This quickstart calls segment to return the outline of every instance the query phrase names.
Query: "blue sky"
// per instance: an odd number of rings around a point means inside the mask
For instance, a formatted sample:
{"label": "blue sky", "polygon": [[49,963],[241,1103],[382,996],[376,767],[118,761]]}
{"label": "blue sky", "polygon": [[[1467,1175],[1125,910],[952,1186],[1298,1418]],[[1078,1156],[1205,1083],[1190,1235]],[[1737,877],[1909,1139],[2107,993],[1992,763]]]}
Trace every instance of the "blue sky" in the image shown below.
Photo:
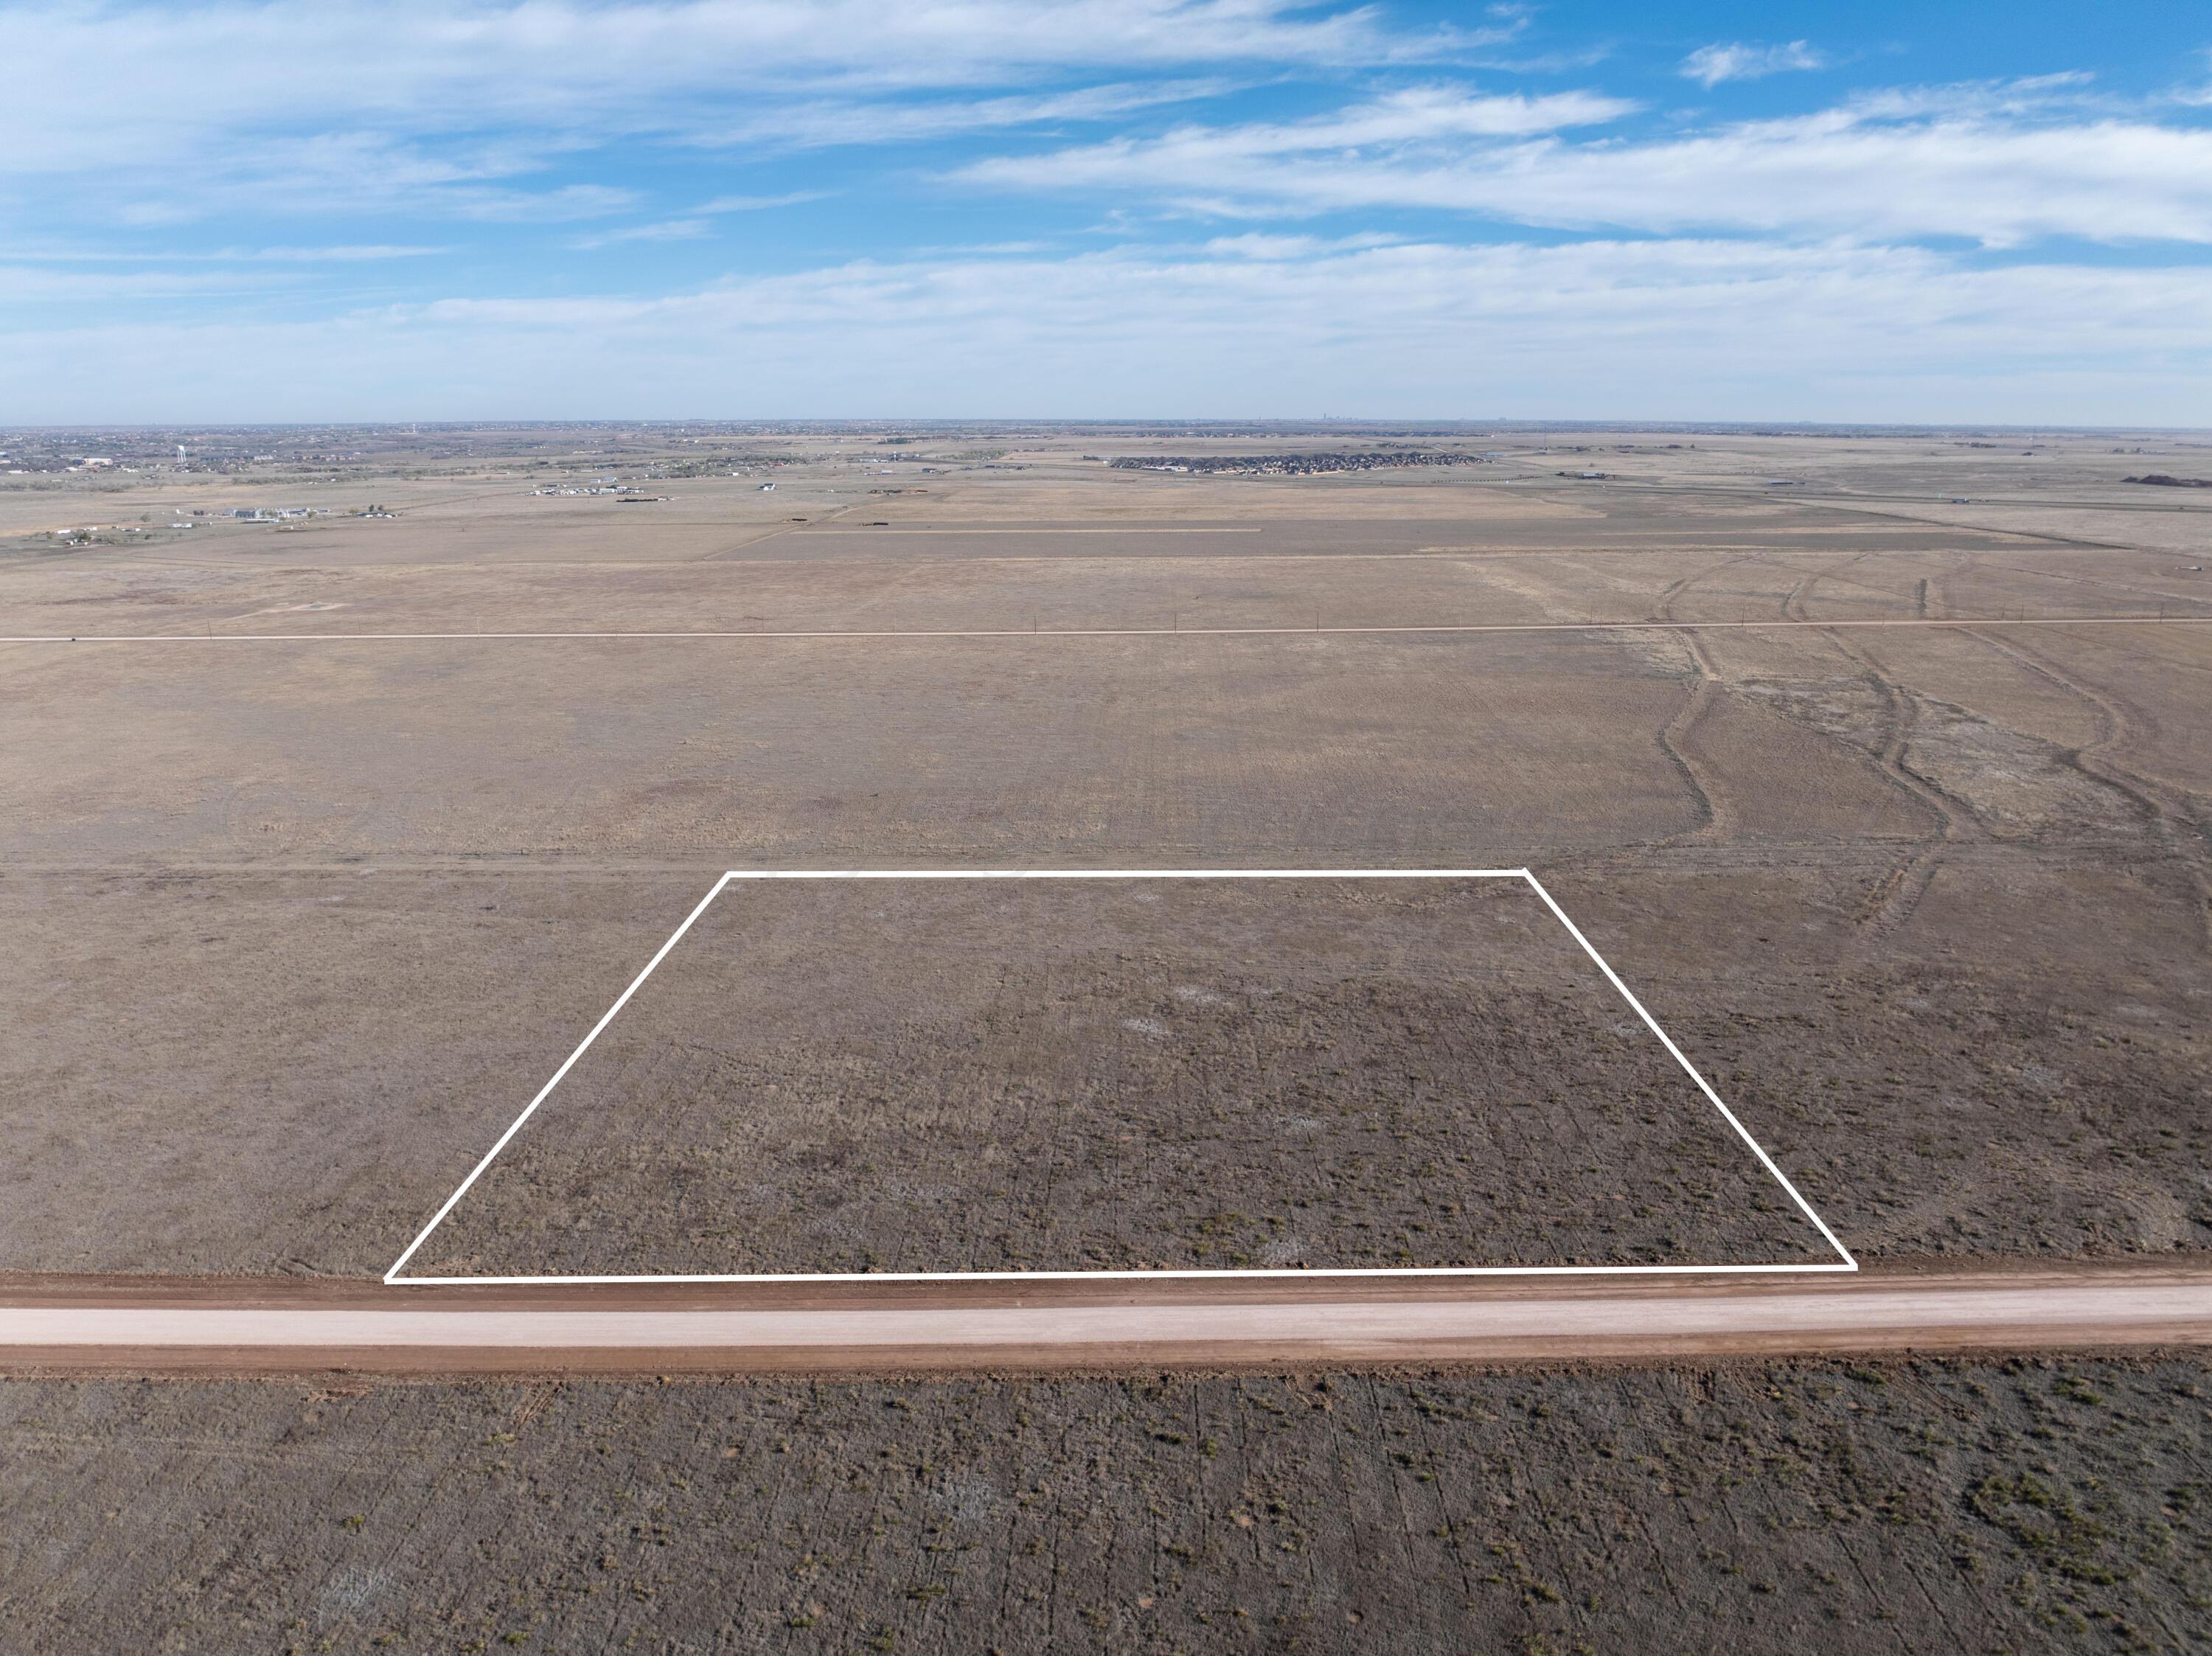
{"label": "blue sky", "polygon": [[1282,5],[1266,0],[860,0],[670,3],[11,4],[0,3],[14,74],[0,130],[0,422],[616,417],[1528,417],[2212,425],[2212,12],[2200,4]]}

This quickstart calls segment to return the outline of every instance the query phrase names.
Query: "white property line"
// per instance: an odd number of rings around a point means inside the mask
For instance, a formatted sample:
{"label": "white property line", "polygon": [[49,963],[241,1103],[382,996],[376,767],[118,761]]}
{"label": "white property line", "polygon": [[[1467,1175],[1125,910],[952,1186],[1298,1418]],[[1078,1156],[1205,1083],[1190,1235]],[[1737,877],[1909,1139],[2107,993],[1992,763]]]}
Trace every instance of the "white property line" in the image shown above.
{"label": "white property line", "polygon": [[[386,1285],[566,1286],[594,1283],[725,1283],[1279,1277],[1351,1277],[1696,1275],[1856,1271],[1856,1259],[1528,868],[1386,870],[728,870],[723,874],[384,1274]],[[1780,1264],[1066,1270],[978,1271],[651,1274],[402,1277],[404,1268],[720,894],[733,880],[1136,880],[1448,879],[1521,879],[1540,899],[1838,1256],[1836,1263]]]}
{"label": "white property line", "polygon": [[2212,623],[2212,615],[2014,616],[1835,620],[1639,621],[1446,624],[1214,627],[885,629],[501,631],[437,632],[0,635],[0,645],[623,640],[833,640],[1164,637],[1527,634],[1638,631],[1773,630],[1846,628],[2132,626],[2184,626]]}

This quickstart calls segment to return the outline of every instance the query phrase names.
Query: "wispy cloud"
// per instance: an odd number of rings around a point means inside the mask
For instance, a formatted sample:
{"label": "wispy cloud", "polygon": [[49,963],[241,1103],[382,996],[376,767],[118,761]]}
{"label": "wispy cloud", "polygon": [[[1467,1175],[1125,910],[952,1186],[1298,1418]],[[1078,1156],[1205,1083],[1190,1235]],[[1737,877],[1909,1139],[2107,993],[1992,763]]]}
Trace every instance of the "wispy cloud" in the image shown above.
{"label": "wispy cloud", "polygon": [[[2212,333],[2197,271],[2023,264],[1989,269],[1930,251],[1833,243],[1786,247],[1733,240],[1672,240],[1464,247],[1424,242],[1279,258],[1118,250],[1068,258],[856,262],[641,298],[459,298],[297,325],[124,326],[0,337],[0,397],[49,407],[60,384],[72,399],[54,417],[222,417],[242,398],[276,417],[528,414],[547,418],[703,409],[735,414],[1123,415],[1165,408],[1237,416],[1328,405],[1356,412],[1637,417],[1827,417],[2008,418],[2060,398],[2078,420],[2180,421],[2200,409]],[[311,380],[280,371],[303,360],[319,365]],[[149,405],[148,385],[167,388],[171,404]]]}
{"label": "wispy cloud", "polygon": [[1371,232],[1330,239],[1249,233],[1235,236],[1211,238],[1200,249],[1204,256],[1219,258],[1242,258],[1278,261],[1310,258],[1318,255],[1401,245],[1413,239]]}
{"label": "wispy cloud", "polygon": [[[1471,95],[1454,87],[1409,89],[1305,121],[1218,126],[1183,125],[1154,139],[1121,138],[1030,156],[994,158],[969,165],[955,175],[970,183],[1053,189],[1098,186],[1169,188],[1182,195],[1211,190],[1228,197],[1274,195],[1265,167],[1288,158],[1326,157],[1328,166],[1391,166],[1412,149],[1443,141],[1517,136],[1611,122],[1637,109],[1633,102],[1583,91],[1540,95]],[[1257,189],[1246,188],[1246,179],[1260,180]]]}
{"label": "wispy cloud", "polygon": [[957,175],[975,185],[1084,193],[1115,190],[1230,215],[1273,217],[1388,209],[1445,210],[1550,228],[1731,231],[1889,238],[1958,237],[2002,246],[2049,236],[2212,243],[2212,130],[2077,109],[2078,78],[1917,90],[1869,97],[1803,117],[1731,124],[1653,141],[1574,141],[1561,130],[1607,121],[1630,106],[1589,93],[1516,100],[1412,94],[1300,124],[1179,128],[1157,139],[1127,139],[975,162]]}
{"label": "wispy cloud", "polygon": [[157,228],[249,209],[302,215],[394,213],[482,219],[597,215],[584,197],[526,187],[565,156],[622,144],[779,150],[914,142],[1034,125],[1103,121],[1287,72],[1333,74],[1453,61],[1520,32],[1520,21],[1496,19],[1479,28],[1395,27],[1376,7],[1306,0],[323,0],[313,7],[232,0],[46,6],[0,2],[12,62],[37,65],[0,102],[0,150],[18,193],[39,179],[75,181],[50,199],[62,217]]}
{"label": "wispy cloud", "polygon": [[[1833,365],[1856,359],[1875,332],[1889,331],[1880,360],[1963,347],[1942,330],[1964,325],[2020,343],[2095,292],[2137,297],[2085,312],[2044,339],[2055,350],[2069,340],[2133,338],[2148,349],[2163,331],[2178,352],[2212,350],[2212,312],[2160,319],[2145,301],[2164,302],[2192,288],[2196,273],[2027,264],[1988,268],[1938,252],[1832,242],[1786,246],[1728,240],[1589,240],[1552,246],[1401,241],[1357,246],[1267,238],[1236,238],[1170,250],[1130,245],[1095,253],[1026,259],[862,260],[772,276],[725,281],[658,298],[453,299],[393,313],[411,325],[482,324],[528,330],[583,321],[714,348],[787,328],[866,330],[989,323],[1014,337],[1079,346],[1100,361],[1146,334],[1178,343],[1221,332],[1249,341],[1333,337],[1487,355],[1539,353],[1548,347],[1463,325],[1522,317],[1539,332],[1582,325],[1613,346],[1639,333],[1638,350],[1670,358],[1713,343],[1723,331],[1774,323],[1755,349]],[[2018,310],[1991,302],[2007,294],[2022,301]],[[1921,297],[1898,303],[1917,283]],[[1844,348],[1830,331],[1854,337]]]}
{"label": "wispy cloud", "polygon": [[313,264],[355,262],[422,258],[451,252],[450,246],[380,245],[302,246],[230,247],[214,250],[198,250],[0,249],[0,261],[106,264],[137,263]]}
{"label": "wispy cloud", "polygon": [[1687,55],[1679,72],[1710,88],[1725,82],[1759,78],[1786,71],[1818,70],[1827,66],[1828,58],[1802,39],[1778,45],[1710,44]]}
{"label": "wispy cloud", "polygon": [[685,241],[704,238],[711,227],[704,217],[691,217],[619,228],[571,240],[568,245],[574,249],[589,251],[626,243]]}
{"label": "wispy cloud", "polygon": [[455,192],[444,206],[459,215],[492,221],[570,221],[602,217],[633,208],[641,200],[637,191],[622,187],[592,185],[573,185],[542,191],[507,189],[472,189]]}
{"label": "wispy cloud", "polygon": [[319,246],[281,246],[235,250],[207,256],[218,258],[234,257],[243,260],[292,263],[317,263],[377,261],[428,257],[451,252],[449,247],[375,244]]}
{"label": "wispy cloud", "polygon": [[[2178,411],[2212,379],[2203,299],[2212,224],[2212,129],[2203,66],[2099,60],[2032,79],[1979,79],[1966,45],[1948,84],[1885,82],[1876,45],[1836,19],[1813,41],[1743,41],[1711,23],[1675,45],[1594,34],[1560,9],[1507,3],[1425,22],[1405,0],[0,0],[15,79],[0,106],[0,197],[15,252],[0,250],[0,403],[54,416],[281,417],[280,397],[325,398],[295,413],[583,415],[726,408],[738,385],[751,412],[1231,412],[1369,407],[1568,412],[1693,411],[1962,416],[2063,387],[2148,386]],[[1867,71],[1849,96],[1804,78],[1767,86],[1765,119],[1731,119],[1703,89],[1844,63]],[[1942,383],[1959,400],[1873,405]]]}
{"label": "wispy cloud", "polygon": [[937,96],[921,100],[849,98],[791,103],[725,124],[701,128],[687,136],[685,143],[708,147],[751,147],[769,151],[917,142],[1021,127],[1096,122],[1168,105],[1216,97],[1236,88],[1233,82],[1214,78],[1094,86],[1056,93],[963,99]]}
{"label": "wispy cloud", "polygon": [[505,124],[548,133],[693,133],[727,127],[730,110],[823,98],[1029,84],[1055,76],[1295,65],[1336,70],[1439,60],[1516,33],[1513,23],[1478,29],[1395,29],[1371,7],[1325,9],[1296,0],[507,0],[457,5],[430,0],[326,0],[314,6],[264,5],[243,0],[157,4],[12,6],[7,15],[11,58],[40,70],[15,79],[0,112],[0,143],[17,174],[196,162],[238,138],[295,127],[381,134],[465,134]]}
{"label": "wispy cloud", "polygon": [[211,300],[258,296],[282,286],[286,279],[272,272],[252,272],[197,266],[187,268],[138,268],[125,270],[58,270],[51,265],[0,264],[0,298],[14,302],[80,306],[88,301],[103,305],[173,299]]}
{"label": "wispy cloud", "polygon": [[785,192],[778,195],[725,195],[714,197],[692,209],[696,215],[714,215],[762,211],[827,198],[831,192],[811,190]]}
{"label": "wispy cloud", "polygon": [[[2212,107],[2212,79],[2201,83],[2176,88],[2170,95],[2172,101],[2188,107]],[[2208,71],[2212,70],[2212,47],[2207,47],[2194,54]]]}
{"label": "wispy cloud", "polygon": [[[178,157],[157,157],[61,186],[49,183],[50,200],[94,225],[161,229],[228,215],[280,215],[289,220],[403,215],[407,220],[573,221],[624,211],[638,200],[627,187],[582,183],[538,183],[538,177],[575,147],[506,136],[439,148],[377,133],[319,131],[239,143],[210,155],[180,177],[164,174]],[[34,181],[13,179],[19,198]]]}

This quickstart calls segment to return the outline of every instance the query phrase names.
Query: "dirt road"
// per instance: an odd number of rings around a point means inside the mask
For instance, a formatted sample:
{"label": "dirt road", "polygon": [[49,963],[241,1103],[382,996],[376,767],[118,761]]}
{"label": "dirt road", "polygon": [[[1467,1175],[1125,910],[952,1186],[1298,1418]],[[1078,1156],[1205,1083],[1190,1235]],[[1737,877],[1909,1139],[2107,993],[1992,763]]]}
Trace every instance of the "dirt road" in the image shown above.
{"label": "dirt road", "polygon": [[1813,619],[1799,618],[1684,621],[1641,619],[1478,623],[1419,623],[1389,625],[1232,626],[969,628],[543,631],[331,632],[312,633],[35,634],[0,635],[0,645],[263,644],[590,641],[867,641],[890,640],[1005,640],[1180,637],[1522,634],[1765,632],[1835,629],[1929,629],[2172,626],[2205,625],[2212,616],[2180,608],[2204,601],[2177,595],[2170,616],[2162,604],[2154,612],[2129,615],[2072,615]]}
{"label": "dirt road", "polygon": [[1341,1283],[1020,1285],[821,1292],[787,1289],[425,1289],[354,1283],[22,1277],[0,1282],[0,1370],[177,1371],[280,1374],[345,1368],[390,1373],[736,1373],[1087,1369],[1665,1357],[1920,1350],[2050,1349],[2212,1343],[2212,1265],[1784,1278],[1528,1283],[1478,1289],[1419,1284],[1355,1290]]}

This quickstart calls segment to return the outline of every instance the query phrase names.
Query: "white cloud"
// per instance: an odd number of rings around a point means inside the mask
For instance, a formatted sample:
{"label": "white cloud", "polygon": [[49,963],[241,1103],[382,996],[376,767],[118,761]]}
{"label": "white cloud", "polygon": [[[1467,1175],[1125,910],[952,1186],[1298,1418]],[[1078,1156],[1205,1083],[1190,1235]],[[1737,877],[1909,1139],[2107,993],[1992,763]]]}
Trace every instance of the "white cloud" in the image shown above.
{"label": "white cloud", "polygon": [[[1522,95],[1471,95],[1455,87],[1408,89],[1304,122],[1210,128],[1187,125],[1150,144],[1123,143],[1097,146],[1097,153],[1171,156],[1176,162],[1385,149],[1443,140],[1522,136],[1613,122],[1637,110],[1632,102],[1585,91],[1532,97]],[[1086,151],[1061,152],[1078,158]]]}
{"label": "white cloud", "polygon": [[211,251],[124,251],[83,249],[0,249],[0,260],[91,264],[155,263],[173,264],[191,262],[309,264],[375,261],[425,257],[450,252],[449,246],[381,245],[303,246],[232,247]]}
{"label": "white cloud", "polygon": [[[2173,101],[2187,107],[2212,107],[2212,80],[2197,85],[2177,88],[2170,95]],[[2198,58],[2208,70],[2212,70],[2212,46],[2201,49],[2192,55]]]}
{"label": "white cloud", "polygon": [[1635,104],[1589,93],[1573,92],[1539,96],[1471,96],[1454,88],[1407,90],[1306,121],[1219,126],[1183,125],[1156,139],[1122,138],[1030,156],[986,160],[961,169],[955,176],[975,184],[1053,188],[1144,187],[1172,189],[1180,198],[1209,189],[1227,198],[1278,195],[1266,165],[1286,158],[1321,157],[1321,166],[1388,168],[1412,148],[1442,141],[1516,136],[1607,123],[1634,111]]}
{"label": "white cloud", "polygon": [[[2201,246],[2212,245],[2212,130],[2183,89],[2131,100],[2096,91],[2083,73],[1962,86],[1885,88],[1783,119],[1630,122],[1639,105],[1597,88],[1518,94],[1489,48],[1527,28],[1527,8],[1495,5],[1476,27],[1408,27],[1358,0],[0,0],[15,77],[0,108],[1,198],[21,253],[0,253],[0,294],[59,327],[0,324],[0,404],[51,419],[823,413],[1405,412],[2201,419],[2209,351]],[[894,241],[908,215],[861,210],[913,183],[916,160],[890,149],[981,134],[1003,152],[938,179],[968,191],[932,236],[970,244],[652,295],[656,249],[770,242],[717,221],[840,194],[851,246]],[[2173,268],[2112,269],[1944,254],[1959,240],[2015,248],[2059,237],[2166,247]],[[1680,67],[1706,87],[1824,62],[1800,41],[1711,44]],[[1159,111],[1280,82],[1284,102],[1348,85],[1327,113],[1241,121]],[[523,296],[451,289],[517,256],[555,256]],[[789,166],[795,150],[884,145],[874,167]],[[1465,218],[1518,241],[1447,246],[1436,225]],[[1177,243],[1068,255],[1075,222],[1086,245],[1139,234]],[[308,293],[328,309],[404,293],[410,303],[313,318]],[[1022,210],[1020,191],[1064,197],[1076,210]],[[467,264],[396,264],[451,248],[469,242]],[[272,293],[296,321],[259,319]]]}
{"label": "white cloud", "polygon": [[571,221],[601,217],[634,207],[640,199],[636,191],[617,186],[574,185],[543,191],[476,189],[454,191],[441,206],[461,215],[492,221]]}
{"label": "white cloud", "polygon": [[1170,104],[1210,98],[1234,89],[1234,83],[1217,78],[1161,82],[1141,85],[1109,84],[1045,94],[901,101],[852,98],[782,104],[737,122],[702,126],[688,135],[684,142],[705,147],[744,147],[766,151],[916,142],[1032,125],[1096,121]]}
{"label": "white cloud", "polygon": [[65,306],[129,304],[152,300],[185,300],[258,299],[289,280],[276,273],[211,269],[204,265],[189,269],[137,268],[124,270],[58,270],[50,264],[0,264],[0,300],[20,303],[35,302]]}
{"label": "white cloud", "polygon": [[1206,256],[1219,258],[1285,259],[1310,258],[1317,254],[1398,245],[1411,239],[1376,233],[1365,233],[1351,236],[1330,239],[1255,234],[1213,238],[1205,242],[1200,251]]}
{"label": "white cloud", "polygon": [[1780,45],[1756,45],[1736,43],[1707,45],[1691,53],[1681,64],[1680,72],[1709,88],[1728,81],[1759,78],[1783,71],[1818,70],[1827,66],[1827,58],[1802,39]]}
{"label": "white cloud", "polygon": [[206,0],[180,4],[9,6],[5,19],[11,61],[39,71],[14,77],[0,111],[0,149],[16,176],[122,167],[179,168],[227,155],[240,143],[292,129],[416,136],[519,127],[545,133],[689,133],[725,120],[731,108],[837,95],[1030,84],[1042,77],[1260,65],[1345,68],[1437,59],[1513,30],[1396,32],[1368,7],[1326,10],[1291,0],[325,0],[311,6]]}
{"label": "white cloud", "polygon": [[377,244],[319,246],[276,246],[213,253],[204,256],[213,258],[235,258],[239,260],[308,263],[380,261],[432,256],[452,251],[440,246]]}
{"label": "white cloud", "polygon": [[16,209],[51,180],[38,209],[54,221],[158,227],[232,213],[401,214],[498,219],[561,215],[564,203],[516,183],[576,153],[629,143],[775,149],[904,142],[1046,124],[1095,121],[1215,94],[1259,76],[1457,60],[1520,27],[1396,29],[1373,7],[1294,0],[322,0],[312,6],[240,0],[43,5],[0,0],[9,60],[37,70],[15,77],[0,105],[0,149]]}
{"label": "white cloud", "polygon": [[[1387,415],[2201,422],[2212,339],[2200,271],[2022,264],[1983,269],[1926,250],[1682,240],[1463,247],[1421,243],[1274,258],[1126,249],[1074,258],[857,263],[645,298],[456,299],[295,325],[94,328],[0,337],[0,399],[38,420],[651,416],[1277,414],[1307,409]],[[303,361],[318,365],[312,377],[279,371]]]}
{"label": "white cloud", "polygon": [[706,235],[710,227],[705,218],[693,217],[629,227],[574,239],[568,244],[574,249],[588,251],[625,243],[684,241],[701,239]]}
{"label": "white cloud", "polygon": [[1055,251],[1055,244],[1035,240],[1001,242],[956,244],[932,246],[919,246],[908,250],[905,256],[915,260],[967,256],[1006,256],[1048,253]]}
{"label": "white cloud", "polygon": [[830,192],[811,190],[792,191],[773,196],[744,195],[726,195],[717,197],[695,208],[694,212],[703,215],[766,210],[825,198]]}
{"label": "white cloud", "polygon": [[1900,85],[1854,93],[1838,112],[1856,121],[1927,118],[2041,121],[2140,112],[2120,100],[2097,98],[2090,92],[2095,77],[2087,71],[2071,70],[2011,79],[1922,85]]}
{"label": "white cloud", "polygon": [[[559,145],[475,141],[440,152],[374,133],[320,132],[241,143],[184,170],[188,178],[164,174],[179,157],[149,157],[137,165],[70,184],[50,197],[63,213],[134,227],[174,226],[222,215],[295,217],[386,214],[490,221],[572,221],[617,213],[635,204],[638,196],[625,187],[584,184],[536,188],[521,181],[561,152]],[[31,181],[15,179],[19,200]]]}
{"label": "white cloud", "polygon": [[992,189],[1142,192],[1187,208],[1261,217],[1390,209],[1442,209],[1562,229],[1706,230],[1887,238],[1961,237],[2001,246],[2045,236],[2212,243],[2212,130],[2085,112],[2067,102],[2079,82],[1887,94],[1800,118],[1726,125],[1662,140],[1576,142],[1552,130],[1607,120],[1618,106],[1589,94],[1507,100],[1411,94],[1302,124],[1179,128],[1153,140],[1125,139],[973,163],[955,176]]}

